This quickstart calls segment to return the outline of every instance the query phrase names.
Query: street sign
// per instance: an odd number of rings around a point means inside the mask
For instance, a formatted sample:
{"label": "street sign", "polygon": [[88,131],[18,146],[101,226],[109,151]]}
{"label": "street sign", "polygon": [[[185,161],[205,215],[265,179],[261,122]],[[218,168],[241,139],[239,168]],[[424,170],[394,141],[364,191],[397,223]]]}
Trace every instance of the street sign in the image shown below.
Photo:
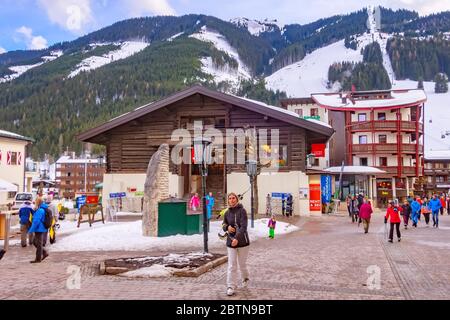
{"label": "street sign", "polygon": [[289,193],[277,193],[273,192],[271,195],[272,198],[277,198],[282,199],[284,195],[285,200],[287,198],[288,194]]}
{"label": "street sign", "polygon": [[109,194],[110,198],[119,198],[126,197],[126,193],[124,192],[120,192],[122,193],[111,193]]}

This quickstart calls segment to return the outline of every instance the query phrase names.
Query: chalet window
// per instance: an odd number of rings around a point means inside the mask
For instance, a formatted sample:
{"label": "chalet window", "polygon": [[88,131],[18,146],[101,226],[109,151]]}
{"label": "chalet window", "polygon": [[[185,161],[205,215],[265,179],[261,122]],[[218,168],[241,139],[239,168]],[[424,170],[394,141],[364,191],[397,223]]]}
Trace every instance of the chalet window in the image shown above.
{"label": "chalet window", "polygon": [[359,113],[358,116],[358,122],[362,122],[366,121],[366,114],[364,113]]}
{"label": "chalet window", "polygon": [[360,166],[368,166],[368,158],[360,158]]}
{"label": "chalet window", "polygon": [[312,117],[315,116],[319,116],[319,113],[318,108],[311,108],[310,113],[310,114]]}
{"label": "chalet window", "polygon": [[359,137],[359,144],[367,144],[367,135],[362,135],[360,136]]}
{"label": "chalet window", "polygon": [[300,116],[298,117],[303,117],[303,109],[297,108],[295,109],[295,113],[296,113]]}
{"label": "chalet window", "polygon": [[436,176],[436,182],[438,183],[442,183],[446,181],[444,180],[446,180],[444,176]]}
{"label": "chalet window", "polygon": [[387,136],[385,135],[379,135],[379,143],[383,143],[383,144],[387,143]]}
{"label": "chalet window", "polygon": [[379,160],[380,166],[385,166],[383,167],[387,166],[387,157],[380,157]]}
{"label": "chalet window", "polygon": [[386,113],[378,113],[378,120],[386,120]]}
{"label": "chalet window", "polygon": [[279,148],[271,148],[271,147],[267,145],[268,146],[263,146],[263,151],[260,160],[263,163],[267,163],[275,160],[276,158],[278,163],[278,166],[281,167],[287,166],[288,162],[288,149],[287,145],[280,145]]}
{"label": "chalet window", "polygon": [[427,179],[428,183],[433,183],[433,179],[432,176],[428,176]]}
{"label": "chalet window", "polygon": [[18,153],[16,152],[9,152],[9,158],[10,156],[8,163],[10,165],[18,165]]}
{"label": "chalet window", "polygon": [[320,159],[316,158],[314,160],[313,166],[319,166],[320,164],[319,165],[319,160]]}

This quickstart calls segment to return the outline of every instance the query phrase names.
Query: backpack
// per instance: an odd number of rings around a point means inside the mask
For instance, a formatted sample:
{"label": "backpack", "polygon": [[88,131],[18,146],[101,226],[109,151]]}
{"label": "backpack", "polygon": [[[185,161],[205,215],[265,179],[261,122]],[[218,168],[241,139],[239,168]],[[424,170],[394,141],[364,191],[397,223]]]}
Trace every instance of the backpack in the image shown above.
{"label": "backpack", "polygon": [[47,208],[45,210],[44,208],[45,214],[43,224],[46,229],[50,229],[52,225],[53,219],[53,215],[51,210]]}

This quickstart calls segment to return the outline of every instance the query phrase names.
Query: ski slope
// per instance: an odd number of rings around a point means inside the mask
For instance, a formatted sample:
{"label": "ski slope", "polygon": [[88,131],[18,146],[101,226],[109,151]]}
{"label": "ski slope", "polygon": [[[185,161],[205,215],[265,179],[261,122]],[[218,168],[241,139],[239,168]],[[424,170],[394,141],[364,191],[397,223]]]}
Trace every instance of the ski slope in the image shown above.
{"label": "ski slope", "polygon": [[30,70],[39,66],[43,65],[43,64],[54,60],[63,55],[63,52],[60,50],[56,51],[52,51],[49,56],[44,56],[40,58],[44,61],[31,65],[10,66],[9,68],[13,73],[0,78],[0,83],[3,83],[11,81],[19,77],[29,70]]}
{"label": "ski slope", "polygon": [[[72,72],[68,76],[68,78],[72,78],[76,76],[82,72],[88,72],[96,69],[118,60],[125,59],[143,50],[151,44],[146,42],[132,41],[127,41],[122,43],[113,43],[115,45],[119,45],[120,49],[109,52],[101,56],[92,56],[83,60],[80,64],[78,64]],[[91,47],[99,46],[104,45],[110,45],[111,43],[99,43],[97,44],[91,44]]]}
{"label": "ski slope", "polygon": [[199,32],[188,36],[199,40],[212,43],[215,47],[217,49],[224,52],[238,62],[238,68],[234,69],[227,66],[219,68],[214,64],[211,57],[206,57],[201,59],[202,67],[202,71],[207,74],[212,75],[217,83],[224,81],[230,83],[236,89],[242,79],[251,79],[251,74],[250,69],[244,64],[236,49],[231,46],[224,36],[203,26]]}
{"label": "ski slope", "polygon": [[[383,65],[390,77],[393,89],[417,89],[417,81],[405,80],[396,80],[389,56],[386,49],[386,44],[391,35],[379,32],[375,16],[372,9],[368,8],[369,15],[368,24],[370,31],[357,38],[359,48],[355,51],[345,48],[343,40],[316,50],[309,54],[302,60],[281,69],[265,79],[268,89],[285,91],[289,97],[309,97],[312,93],[329,92],[337,92],[341,87],[335,84],[331,89],[327,89],[329,66],[336,62],[347,61],[360,62],[363,58],[359,51],[374,40],[379,43],[382,51],[383,59]],[[425,157],[445,157],[450,160],[450,92],[439,94],[434,93],[434,82],[424,82],[424,89],[427,96],[424,113],[425,120],[424,139]]]}

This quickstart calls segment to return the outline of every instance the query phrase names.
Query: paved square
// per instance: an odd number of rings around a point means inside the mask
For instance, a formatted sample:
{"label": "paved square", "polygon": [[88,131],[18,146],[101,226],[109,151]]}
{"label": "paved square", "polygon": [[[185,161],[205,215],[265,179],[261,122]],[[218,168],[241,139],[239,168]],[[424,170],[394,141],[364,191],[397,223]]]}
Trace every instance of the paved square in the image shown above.
{"label": "paved square", "polygon": [[[434,299],[450,299],[450,216],[441,216],[441,228],[425,227],[423,222],[415,229],[402,230],[402,242],[387,243],[384,237],[383,213],[378,212],[373,215],[369,233],[364,235],[362,225],[358,228],[346,215],[298,218],[294,221],[302,230],[283,236],[275,236],[275,240],[261,239],[252,243],[248,263],[252,281],[247,289],[239,289],[233,299]],[[0,263],[0,299],[194,299],[230,299],[225,295],[226,264],[197,278],[127,279],[115,276],[100,276],[97,271],[100,261],[111,258],[128,257],[151,254],[162,254],[163,252],[63,252],[53,253],[42,264],[29,264],[34,256],[34,248],[22,248],[13,245]],[[74,278],[68,271],[69,266],[80,266],[81,276],[80,289],[68,289]],[[378,278],[380,286],[373,287]],[[202,248],[201,242],[198,248],[191,249],[197,251]]]}

